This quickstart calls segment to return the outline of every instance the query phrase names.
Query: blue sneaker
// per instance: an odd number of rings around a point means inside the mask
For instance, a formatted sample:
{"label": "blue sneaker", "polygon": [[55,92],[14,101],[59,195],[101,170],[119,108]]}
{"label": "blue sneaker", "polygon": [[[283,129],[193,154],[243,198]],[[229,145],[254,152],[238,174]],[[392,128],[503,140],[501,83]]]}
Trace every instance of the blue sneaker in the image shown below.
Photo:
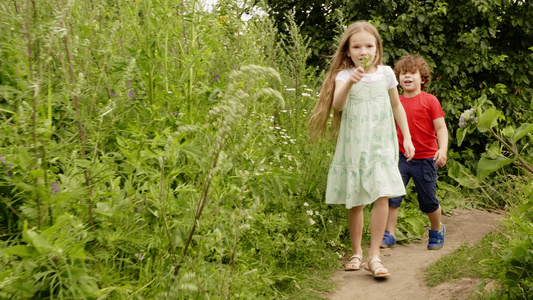
{"label": "blue sneaker", "polygon": [[428,250],[437,250],[442,248],[444,244],[445,232],[445,227],[441,222],[442,230],[429,230],[429,240],[428,247],[427,245]]}
{"label": "blue sneaker", "polygon": [[390,248],[395,246],[396,242],[396,238],[393,236],[387,231],[385,231],[382,242],[380,247],[383,248]]}

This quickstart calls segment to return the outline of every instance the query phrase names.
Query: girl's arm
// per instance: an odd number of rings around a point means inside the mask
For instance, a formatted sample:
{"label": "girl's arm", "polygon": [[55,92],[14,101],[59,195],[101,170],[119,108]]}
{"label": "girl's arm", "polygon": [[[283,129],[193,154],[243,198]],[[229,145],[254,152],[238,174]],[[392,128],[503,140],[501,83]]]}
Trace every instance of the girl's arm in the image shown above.
{"label": "girl's arm", "polygon": [[353,85],[358,82],[363,78],[364,70],[362,67],[358,67],[351,75],[348,81],[345,82],[341,80],[335,80],[335,88],[332,106],[337,111],[342,111],[345,107],[347,103],[349,94]]}
{"label": "girl's arm", "polygon": [[443,116],[434,120],[433,121],[434,126],[437,138],[438,145],[439,149],[435,154],[434,159],[438,167],[441,167],[445,165],[447,160],[448,138],[448,132],[446,124]]}
{"label": "girl's arm", "polygon": [[389,89],[388,93],[389,93],[390,100],[393,113],[395,119],[400,128],[404,138],[403,144],[405,151],[404,155],[407,157],[407,161],[409,161],[413,158],[415,153],[415,149],[412,142],[410,132],[408,126],[406,114],[404,109],[400,102],[399,97],[398,91],[396,87]]}

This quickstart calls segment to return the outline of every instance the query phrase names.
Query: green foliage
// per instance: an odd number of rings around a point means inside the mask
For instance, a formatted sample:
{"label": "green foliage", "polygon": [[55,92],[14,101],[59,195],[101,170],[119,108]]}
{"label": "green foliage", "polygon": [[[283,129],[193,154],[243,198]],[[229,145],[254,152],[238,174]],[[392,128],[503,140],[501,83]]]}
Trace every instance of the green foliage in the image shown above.
{"label": "green foliage", "polygon": [[391,65],[403,55],[410,53],[419,54],[427,60],[432,70],[432,80],[427,91],[437,96],[446,114],[445,118],[450,132],[450,150],[455,152],[457,162],[468,165],[472,163],[471,152],[478,155],[484,152],[485,138],[482,134],[475,132],[463,143],[453,133],[460,132],[457,120],[462,112],[470,107],[473,101],[483,96],[491,99],[495,109],[500,110],[503,116],[514,116],[500,121],[516,128],[525,123],[532,124],[533,92],[529,81],[533,76],[533,54],[529,40],[533,40],[533,4],[529,1],[498,0],[490,1],[444,1],[440,0],[418,1],[399,0],[365,1],[327,0],[318,5],[311,1],[267,0],[280,32],[285,32],[286,19],[283,12],[294,9],[295,22],[302,25],[301,33],[309,42],[309,48],[313,51],[308,60],[309,64],[323,70],[327,64],[327,57],[333,54],[335,44],[331,37],[339,35],[347,25],[357,20],[368,20],[377,27],[383,41],[385,63]]}
{"label": "green foliage", "polygon": [[533,292],[533,276],[530,271],[533,266],[533,216],[531,208],[533,205],[533,186],[530,185],[524,194],[528,199],[520,205],[513,209],[512,213],[504,223],[505,227],[505,236],[497,242],[498,255],[487,259],[484,262],[490,269],[485,278],[495,278],[503,283],[500,288],[493,292],[487,299],[528,299]]}
{"label": "green foliage", "polygon": [[[443,257],[428,267],[425,272],[426,282],[431,286],[465,277],[479,277],[484,279],[478,288],[477,295],[480,299],[529,299],[532,291],[533,278],[530,271],[533,263],[533,254],[532,250],[533,222],[531,210],[533,206],[533,186],[526,178],[506,178],[507,185],[512,187],[506,196],[509,200],[506,218],[502,220],[502,225],[475,245],[463,245],[450,254]],[[490,282],[497,282],[490,292],[485,290],[485,285]]]}
{"label": "green foliage", "polygon": [[443,257],[428,267],[424,273],[426,283],[430,286],[436,286],[442,283],[460,279],[467,277],[479,277],[487,273],[489,268],[483,261],[492,257],[495,252],[500,249],[494,247],[494,243],[502,238],[496,234],[492,233],[483,238],[479,243],[472,245],[466,243],[457,248],[449,255]]}
{"label": "green foliage", "polygon": [[282,298],[291,293],[309,295],[298,290],[311,284],[313,273],[338,265],[339,254],[345,252],[343,237],[346,230],[345,209],[328,209],[323,202],[327,153],[332,145],[310,145],[305,130],[306,118],[316,99],[316,73],[305,64],[308,47],[295,22],[290,24],[290,34],[280,36],[267,16],[258,14],[246,23],[240,17],[251,8],[232,1],[220,1],[212,12],[201,9],[198,1],[99,1],[78,1],[3,3],[0,48],[0,130],[4,138],[0,140],[0,298],[120,299],[259,298]]}
{"label": "green foliage", "polygon": [[[332,144],[311,145],[305,132],[307,115],[315,103],[320,81],[317,67],[306,64],[316,53],[315,41],[305,34],[310,27],[299,21],[299,9],[285,15],[287,22],[281,32],[261,8],[246,22],[240,17],[255,11],[248,1],[219,1],[212,11],[203,10],[200,1],[97,0],[93,1],[58,1],[2,2],[0,50],[0,245],[0,298],[89,299],[292,298],[319,297],[299,288],[317,287],[309,277],[322,270],[330,270],[350,251],[345,207],[325,205],[323,199]],[[414,208],[405,210],[401,218],[406,224],[401,230],[407,239],[419,237],[425,218]],[[526,153],[529,125],[503,131]],[[505,82],[486,93],[496,99],[514,90],[514,86]],[[450,183],[440,185],[439,198],[459,199]],[[519,87],[512,101],[529,90]],[[450,89],[452,98],[467,95]],[[453,207],[457,200],[449,200],[446,206]],[[331,20],[339,23],[340,11]],[[509,58],[498,56],[504,65]]]}

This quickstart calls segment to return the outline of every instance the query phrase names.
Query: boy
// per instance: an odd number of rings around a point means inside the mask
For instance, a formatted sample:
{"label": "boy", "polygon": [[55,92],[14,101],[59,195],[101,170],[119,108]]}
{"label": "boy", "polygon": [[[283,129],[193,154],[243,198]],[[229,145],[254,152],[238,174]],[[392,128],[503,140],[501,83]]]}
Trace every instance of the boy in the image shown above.
{"label": "boy", "polygon": [[[408,160],[402,155],[404,151],[402,143],[399,143],[400,151],[400,158],[399,167],[405,187],[412,177],[418,194],[418,199],[420,210],[428,215],[431,225],[429,236],[428,250],[436,250],[442,248],[444,243],[445,228],[441,221],[442,210],[436,195],[437,167],[445,166],[447,158],[448,133],[444,118],[444,113],[438,100],[435,96],[423,91],[430,81],[431,75],[428,64],[422,57],[413,55],[405,55],[397,62],[394,69],[404,93],[399,97],[406,113],[413,143],[415,147],[415,155],[412,160]],[[396,244],[395,231],[399,208],[403,197],[389,198],[389,212],[387,224],[381,247],[392,247]],[[402,131],[397,130],[398,140],[403,141]]]}

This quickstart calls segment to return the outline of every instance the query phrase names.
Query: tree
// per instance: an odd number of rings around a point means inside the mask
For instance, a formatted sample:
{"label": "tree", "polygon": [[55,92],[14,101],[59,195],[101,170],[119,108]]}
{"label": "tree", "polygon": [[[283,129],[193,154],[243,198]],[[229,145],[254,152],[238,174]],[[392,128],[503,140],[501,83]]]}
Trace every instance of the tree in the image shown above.
{"label": "tree", "polygon": [[[471,107],[474,100],[484,95],[507,116],[515,117],[505,121],[515,126],[532,120],[533,90],[529,85],[533,74],[533,19],[533,2],[520,0],[431,0],[421,1],[399,0],[367,1],[360,0],[300,1],[266,0],[281,32],[285,31],[285,12],[295,9],[295,22],[301,26],[301,33],[308,38],[313,51],[308,63],[323,70],[327,63],[327,57],[334,52],[335,38],[343,30],[342,26],[361,19],[368,20],[378,28],[384,44],[384,62],[392,66],[403,54],[416,53],[426,58],[432,68],[433,79],[428,90],[439,98],[447,115],[447,122],[453,137],[458,117],[462,111]],[[484,151],[484,143],[479,142],[479,137],[472,135],[464,145],[478,153]],[[452,140],[452,149],[458,150],[456,143]]]}

